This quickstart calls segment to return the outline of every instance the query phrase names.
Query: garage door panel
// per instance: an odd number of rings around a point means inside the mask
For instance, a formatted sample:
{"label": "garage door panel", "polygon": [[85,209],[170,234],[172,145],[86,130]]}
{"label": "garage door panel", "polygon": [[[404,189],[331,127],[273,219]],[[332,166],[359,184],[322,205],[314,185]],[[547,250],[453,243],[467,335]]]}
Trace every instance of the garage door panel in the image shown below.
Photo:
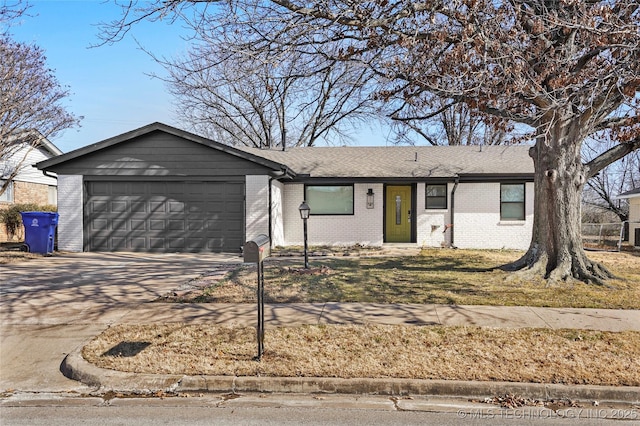
{"label": "garage door panel", "polygon": [[111,194],[109,195],[129,195],[131,192],[131,188],[130,188],[128,183],[112,183],[111,190]]}
{"label": "garage door panel", "polygon": [[147,231],[147,221],[145,220],[139,220],[134,219],[130,220],[130,229],[133,231]]}
{"label": "garage door panel", "polygon": [[112,250],[126,250],[128,249],[127,245],[127,241],[126,237],[120,238],[115,237],[111,237],[110,240],[111,242],[111,246]]}
{"label": "garage door panel", "polygon": [[196,201],[189,203],[187,206],[187,210],[190,214],[197,213],[205,213],[207,210],[207,205],[205,202],[201,201]]}
{"label": "garage door panel", "polygon": [[114,228],[110,230],[107,230],[110,232],[106,233],[100,233],[106,237],[117,238],[125,238],[130,235],[129,229],[127,227],[123,226],[114,226]]}
{"label": "garage door panel", "polygon": [[157,213],[166,212],[166,205],[164,201],[160,200],[152,200],[148,202],[149,210],[150,213]]}
{"label": "garage door panel", "polygon": [[228,229],[232,232],[236,232],[241,231],[242,227],[242,224],[235,224],[235,226],[230,226]]}
{"label": "garage door panel", "polygon": [[109,206],[108,202],[104,201],[93,201],[89,203],[89,208],[90,212],[105,212],[109,210]]}
{"label": "garage door panel", "polygon": [[186,248],[189,249],[198,249],[198,250],[207,248],[207,240],[203,238],[199,237],[192,237],[186,239]]}
{"label": "garage door panel", "polygon": [[144,214],[148,213],[148,203],[141,200],[136,199],[131,201],[131,210],[132,214]]}
{"label": "garage door panel", "polygon": [[90,230],[93,231],[105,230],[108,229],[109,222],[105,219],[96,219],[90,223]]}
{"label": "garage door panel", "polygon": [[123,213],[128,211],[128,206],[126,201],[114,201],[110,204],[111,208],[111,212],[116,213]]}
{"label": "garage door panel", "polygon": [[157,252],[196,251],[237,251],[244,241],[244,184],[240,182],[87,182],[87,200],[85,206],[86,249],[92,251],[152,251]]}
{"label": "garage door panel", "polygon": [[164,249],[165,247],[165,239],[163,238],[149,238],[149,248],[152,249]]}
{"label": "garage door panel", "polygon": [[147,247],[147,239],[144,237],[132,237],[130,240],[131,247],[131,251],[144,251]]}
{"label": "garage door panel", "polygon": [[168,212],[171,213],[184,213],[185,209],[184,202],[170,201],[168,203]]}
{"label": "garage door panel", "polygon": [[184,231],[185,229],[185,222],[182,220],[169,220],[167,229],[171,231],[176,231],[176,230],[180,231]]}
{"label": "garage door panel", "polygon": [[132,184],[130,189],[130,193],[128,194],[132,195],[143,196],[143,197],[148,195],[148,187],[145,185]]}
{"label": "garage door panel", "polygon": [[190,219],[188,223],[188,230],[191,231],[196,231],[203,230],[205,221],[203,220],[198,220]]}
{"label": "garage door panel", "polygon": [[107,183],[98,182],[94,182],[93,184],[92,193],[97,196],[102,195],[110,195],[110,185]]}

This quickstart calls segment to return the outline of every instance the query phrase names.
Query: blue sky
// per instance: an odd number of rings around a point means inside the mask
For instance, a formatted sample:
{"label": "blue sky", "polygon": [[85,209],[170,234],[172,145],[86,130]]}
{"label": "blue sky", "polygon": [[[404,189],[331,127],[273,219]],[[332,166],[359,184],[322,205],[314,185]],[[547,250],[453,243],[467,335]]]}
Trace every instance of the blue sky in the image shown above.
{"label": "blue sky", "polygon": [[[52,69],[61,84],[69,87],[71,94],[67,102],[68,110],[78,116],[84,116],[80,127],[67,130],[51,140],[64,153],[120,134],[157,121],[180,128],[187,129],[175,118],[172,99],[162,81],[147,74],[153,73],[163,75],[164,71],[149,55],[141,50],[138,44],[157,55],[171,57],[187,50],[190,44],[181,37],[186,35],[186,30],[178,24],[169,25],[162,22],[144,22],[135,26],[123,40],[111,45],[92,47],[100,42],[98,24],[120,18],[120,8],[111,2],[100,0],[30,0],[29,16],[25,17],[20,25],[14,27],[11,32],[16,40],[34,43],[45,51],[48,66]],[[363,145],[381,144],[382,140],[377,130],[359,129],[358,138]]]}
{"label": "blue sky", "polygon": [[71,95],[67,103],[68,109],[76,115],[84,117],[79,128],[68,129],[51,141],[65,152],[111,137],[156,121],[180,127],[173,114],[172,99],[161,80],[152,78],[146,74],[155,72],[162,75],[163,69],[141,50],[133,37],[145,48],[166,56],[171,56],[185,50],[189,46],[180,36],[183,29],[178,25],[171,26],[160,22],[139,24],[123,41],[114,44],[90,48],[99,42],[99,23],[111,21],[119,16],[120,9],[112,4],[97,0],[60,1],[56,0],[30,0],[29,16],[24,17],[21,24],[11,29],[14,39],[26,42],[33,42],[45,51],[47,63],[61,84],[69,87]]}

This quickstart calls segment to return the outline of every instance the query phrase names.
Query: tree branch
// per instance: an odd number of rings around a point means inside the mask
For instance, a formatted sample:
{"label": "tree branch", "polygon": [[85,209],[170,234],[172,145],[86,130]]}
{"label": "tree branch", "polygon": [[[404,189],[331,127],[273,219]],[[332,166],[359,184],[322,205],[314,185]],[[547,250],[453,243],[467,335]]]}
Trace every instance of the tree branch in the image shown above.
{"label": "tree branch", "polygon": [[587,177],[590,178],[596,175],[601,170],[610,164],[622,158],[633,151],[640,149],[640,136],[635,139],[628,142],[621,143],[603,153],[597,157],[585,164],[587,171]]}

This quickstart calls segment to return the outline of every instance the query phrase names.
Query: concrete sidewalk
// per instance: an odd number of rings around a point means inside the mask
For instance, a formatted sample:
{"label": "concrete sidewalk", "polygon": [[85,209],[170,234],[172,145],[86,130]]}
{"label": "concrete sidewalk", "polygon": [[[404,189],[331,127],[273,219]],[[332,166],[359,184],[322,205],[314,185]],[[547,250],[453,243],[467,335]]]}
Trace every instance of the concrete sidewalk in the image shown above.
{"label": "concrete sidewalk", "polygon": [[[365,324],[470,326],[516,328],[542,328],[559,329],[564,328],[609,331],[640,331],[640,310],[621,310],[597,309],[486,306],[476,305],[447,305],[344,303],[315,303],[265,304],[265,326],[290,326],[308,324]],[[173,323],[177,322],[194,323],[256,325],[257,304],[175,304],[149,303],[122,308],[111,312],[113,322],[123,324]]]}

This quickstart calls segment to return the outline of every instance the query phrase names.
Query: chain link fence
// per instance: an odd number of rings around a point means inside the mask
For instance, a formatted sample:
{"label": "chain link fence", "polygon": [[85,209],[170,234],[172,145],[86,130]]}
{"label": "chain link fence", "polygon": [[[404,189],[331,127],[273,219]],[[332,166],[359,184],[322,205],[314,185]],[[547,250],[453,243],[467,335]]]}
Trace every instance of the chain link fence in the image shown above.
{"label": "chain link fence", "polygon": [[625,223],[621,222],[615,223],[582,223],[582,239],[584,247],[588,249],[609,250],[620,251],[624,237],[624,227]]}

